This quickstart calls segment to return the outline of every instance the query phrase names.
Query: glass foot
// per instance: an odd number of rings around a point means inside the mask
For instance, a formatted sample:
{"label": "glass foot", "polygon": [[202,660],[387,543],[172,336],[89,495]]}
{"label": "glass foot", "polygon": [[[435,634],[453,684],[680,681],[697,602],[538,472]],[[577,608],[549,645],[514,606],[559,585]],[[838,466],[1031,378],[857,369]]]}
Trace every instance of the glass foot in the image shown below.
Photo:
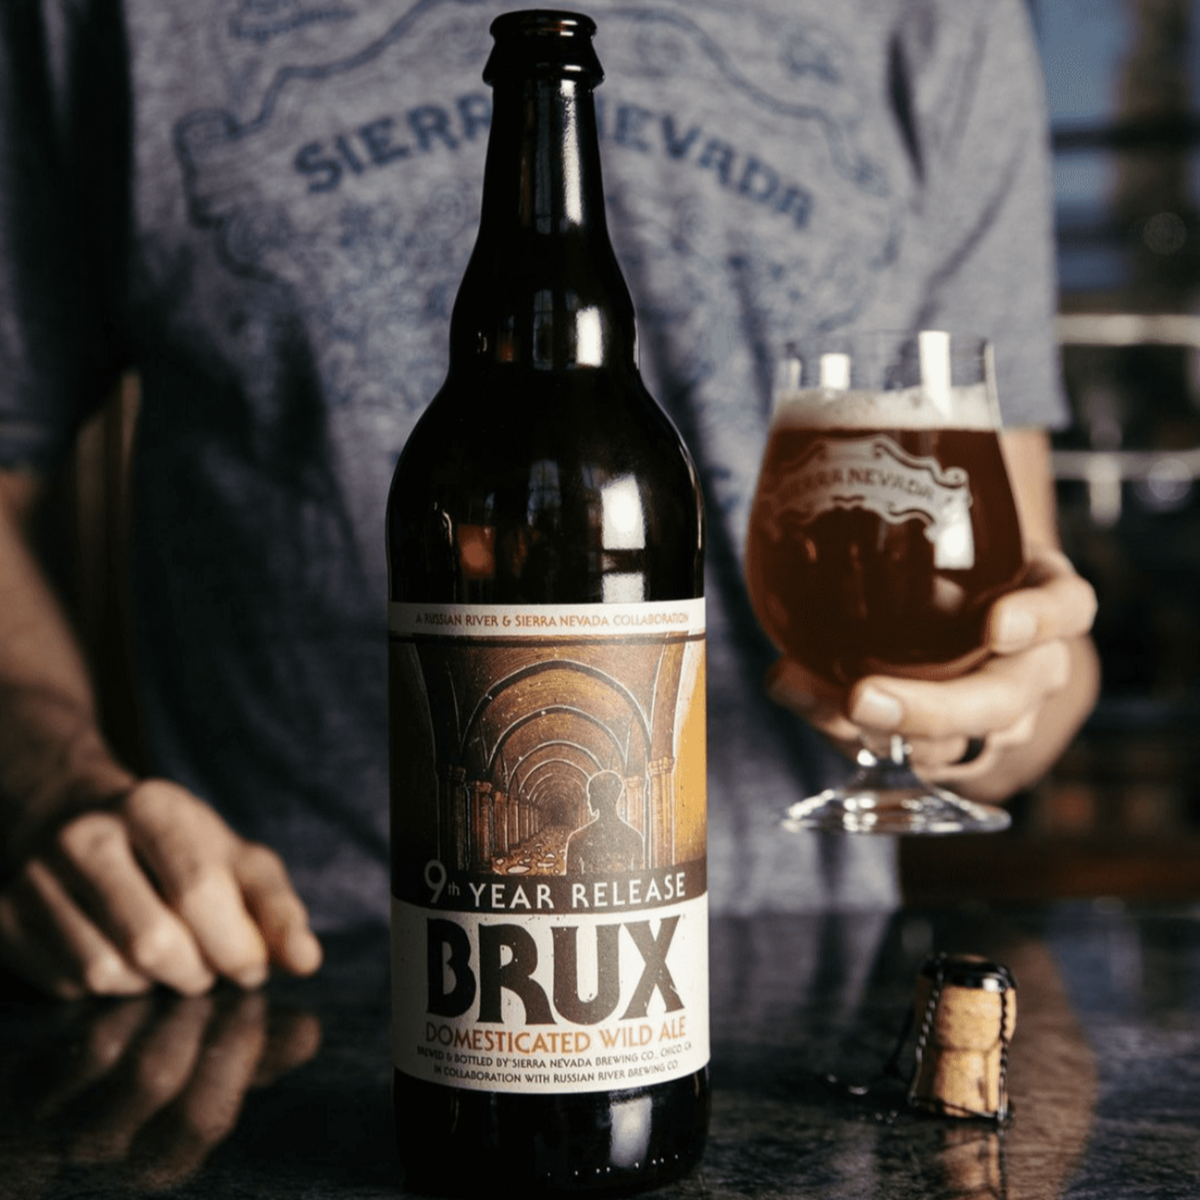
{"label": "glass foot", "polygon": [[794,804],[786,812],[782,824],[787,831],[818,830],[830,832],[936,835],[972,832],[998,832],[1009,827],[1012,818],[1006,811],[964,799],[944,789],[924,783],[908,772],[899,780],[894,770],[880,772],[875,768],[865,768],[845,784]]}

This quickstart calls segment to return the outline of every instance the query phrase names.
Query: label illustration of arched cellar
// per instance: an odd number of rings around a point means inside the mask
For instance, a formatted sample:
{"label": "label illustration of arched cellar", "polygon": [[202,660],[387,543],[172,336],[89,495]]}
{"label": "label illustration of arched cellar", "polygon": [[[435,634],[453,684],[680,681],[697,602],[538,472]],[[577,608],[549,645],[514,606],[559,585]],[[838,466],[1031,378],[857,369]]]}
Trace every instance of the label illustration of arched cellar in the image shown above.
{"label": "label illustration of arched cellar", "polygon": [[[703,855],[703,797],[693,806],[679,802],[679,747],[703,737],[703,640],[682,636],[621,641],[491,643],[432,641],[415,645],[425,712],[418,714],[432,742],[436,767],[436,810],[411,813],[438,860],[459,871],[537,875],[564,874],[566,838],[597,819],[588,799],[588,782],[603,772],[615,772],[622,782],[616,816],[641,837],[641,861],[630,863],[631,869],[649,869],[698,858]],[[702,756],[704,747],[693,745],[683,753]]]}

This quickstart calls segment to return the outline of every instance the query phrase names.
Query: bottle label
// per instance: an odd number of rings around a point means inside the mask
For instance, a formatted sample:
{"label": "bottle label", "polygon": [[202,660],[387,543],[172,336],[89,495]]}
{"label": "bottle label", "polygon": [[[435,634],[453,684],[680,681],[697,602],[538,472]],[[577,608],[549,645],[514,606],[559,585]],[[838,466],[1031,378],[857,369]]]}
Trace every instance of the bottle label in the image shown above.
{"label": "bottle label", "polygon": [[911,455],[885,435],[843,439],[816,439],[801,456],[778,471],[775,485],[760,489],[757,505],[758,517],[774,538],[781,536],[784,516],[809,525],[822,514],[837,509],[863,509],[892,525],[916,519],[924,524],[927,539],[934,545],[938,569],[968,569],[974,565],[974,546],[970,515],[971,496],[967,472],[960,467],[943,468],[935,458]]}
{"label": "bottle label", "polygon": [[549,1093],[615,1091],[693,1075],[708,1062],[704,603],[700,601],[564,606],[391,604],[390,616],[393,855],[393,1057],[397,1070],[432,1083],[490,1091]]}

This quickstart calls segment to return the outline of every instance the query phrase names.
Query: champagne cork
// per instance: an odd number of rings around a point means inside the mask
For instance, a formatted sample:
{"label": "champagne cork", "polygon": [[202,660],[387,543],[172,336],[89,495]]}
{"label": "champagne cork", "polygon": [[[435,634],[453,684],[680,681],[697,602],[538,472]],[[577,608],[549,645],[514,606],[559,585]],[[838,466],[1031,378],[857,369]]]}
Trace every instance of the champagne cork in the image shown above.
{"label": "champagne cork", "polygon": [[909,1094],[910,1105],[938,1115],[1005,1119],[1009,1110],[1006,1082],[1008,1046],[1016,1025],[1016,981],[1006,967],[978,956],[938,954],[923,965],[917,983],[913,1024],[917,1032],[916,1066]]}

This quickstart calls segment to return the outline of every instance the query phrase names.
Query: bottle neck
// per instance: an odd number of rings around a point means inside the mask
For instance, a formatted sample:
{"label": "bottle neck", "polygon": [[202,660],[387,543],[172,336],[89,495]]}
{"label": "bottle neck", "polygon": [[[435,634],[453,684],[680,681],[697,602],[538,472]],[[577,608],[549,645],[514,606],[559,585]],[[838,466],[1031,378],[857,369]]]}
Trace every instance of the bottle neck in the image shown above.
{"label": "bottle neck", "polygon": [[593,93],[590,83],[581,79],[534,75],[496,79],[478,239],[457,298],[451,324],[451,368],[468,364],[511,364],[535,370],[633,366],[636,353],[633,306],[607,234]]}

